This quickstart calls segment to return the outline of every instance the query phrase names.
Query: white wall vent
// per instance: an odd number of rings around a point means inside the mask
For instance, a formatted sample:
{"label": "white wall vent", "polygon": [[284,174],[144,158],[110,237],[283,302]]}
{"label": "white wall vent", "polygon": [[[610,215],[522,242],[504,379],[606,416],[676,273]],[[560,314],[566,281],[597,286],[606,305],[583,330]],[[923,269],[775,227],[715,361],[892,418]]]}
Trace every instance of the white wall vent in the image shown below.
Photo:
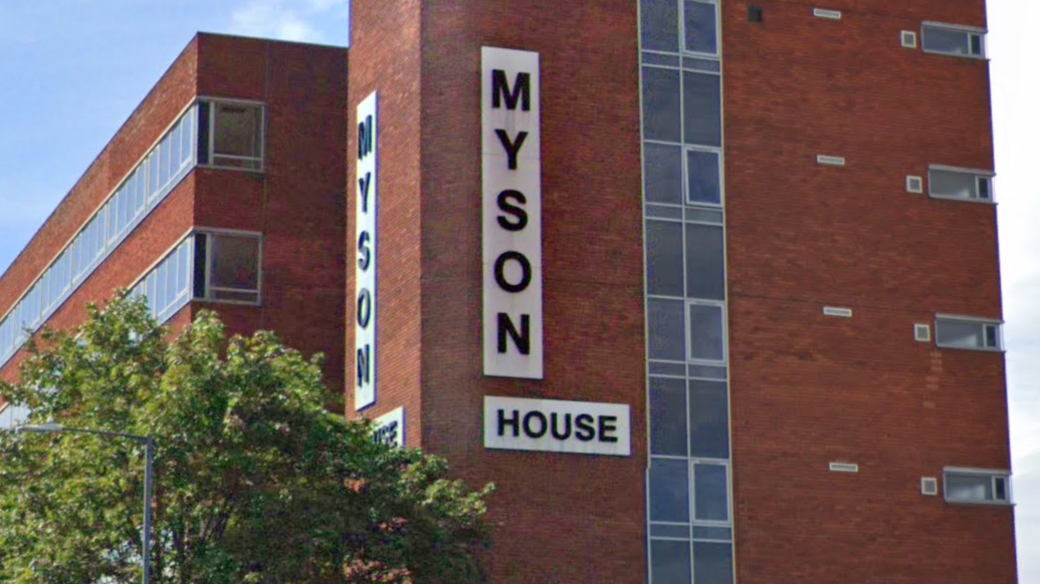
{"label": "white wall vent", "polygon": [[918,194],[923,193],[923,178],[920,176],[911,175],[907,175],[906,180],[906,188],[907,192],[912,193]]}
{"label": "white wall vent", "polygon": [[938,496],[938,481],[936,477],[921,477],[921,494],[927,496]]}
{"label": "white wall vent", "polygon": [[931,335],[930,326],[927,324],[914,324],[914,335],[915,341],[920,342],[931,342]]}
{"label": "white wall vent", "polygon": [[842,12],[837,10],[826,9],[818,8],[814,8],[813,13],[815,17],[827,19],[832,20],[841,20],[842,16]]}
{"label": "white wall vent", "polygon": [[911,31],[903,30],[900,37],[902,47],[906,48],[917,49],[917,34],[915,31]]}
{"label": "white wall vent", "polygon": [[858,473],[859,469],[858,464],[853,463],[831,462],[829,465],[829,470],[832,472]]}
{"label": "white wall vent", "polygon": [[838,166],[845,166],[846,162],[845,158],[839,156],[821,155],[817,155],[817,163],[821,165]]}
{"label": "white wall vent", "polygon": [[823,309],[823,314],[826,316],[840,317],[847,318],[851,318],[853,314],[853,310],[849,308],[837,307],[825,306]]}

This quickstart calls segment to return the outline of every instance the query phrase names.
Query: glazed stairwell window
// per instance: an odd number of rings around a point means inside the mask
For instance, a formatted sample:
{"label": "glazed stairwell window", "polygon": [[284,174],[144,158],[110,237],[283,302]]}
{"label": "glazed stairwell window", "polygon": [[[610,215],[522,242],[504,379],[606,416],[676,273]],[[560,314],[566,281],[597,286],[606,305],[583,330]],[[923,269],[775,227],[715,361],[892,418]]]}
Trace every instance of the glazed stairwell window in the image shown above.
{"label": "glazed stairwell window", "polygon": [[922,47],[924,52],[970,58],[985,59],[986,55],[985,39],[986,31],[978,28],[940,23],[927,22],[922,25]]}
{"label": "glazed stairwell window", "polygon": [[198,158],[201,164],[213,166],[258,171],[263,169],[264,145],[264,110],[262,104],[250,102],[228,101],[200,101]]}
{"label": "glazed stairwell window", "polygon": [[207,232],[195,234],[195,253],[194,298],[202,300],[256,305],[260,303],[261,261],[261,236],[255,233],[223,232]]}

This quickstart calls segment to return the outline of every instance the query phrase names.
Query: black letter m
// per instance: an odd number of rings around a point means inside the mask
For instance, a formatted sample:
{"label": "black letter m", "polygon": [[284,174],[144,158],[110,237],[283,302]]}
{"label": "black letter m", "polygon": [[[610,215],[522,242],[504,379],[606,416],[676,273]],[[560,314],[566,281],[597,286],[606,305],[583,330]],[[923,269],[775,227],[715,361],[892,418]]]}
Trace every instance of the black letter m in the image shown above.
{"label": "black letter m", "polygon": [[497,109],[502,107],[502,98],[505,99],[506,109],[515,110],[522,95],[522,111],[530,111],[530,73],[518,73],[514,86],[511,90],[504,70],[495,69],[492,73],[493,108]]}

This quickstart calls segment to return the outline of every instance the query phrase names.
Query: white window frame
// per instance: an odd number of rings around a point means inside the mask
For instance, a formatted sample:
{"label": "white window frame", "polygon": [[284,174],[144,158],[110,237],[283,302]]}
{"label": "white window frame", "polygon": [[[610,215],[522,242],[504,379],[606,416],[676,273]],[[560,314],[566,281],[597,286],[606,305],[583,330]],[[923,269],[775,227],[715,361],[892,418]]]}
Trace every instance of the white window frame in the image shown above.
{"label": "white window frame", "polygon": [[[257,274],[256,301],[237,300],[214,298],[211,292],[215,289],[211,286],[211,270],[213,255],[213,247],[210,240],[206,244],[206,256],[204,260],[204,281],[203,286],[204,296],[200,297],[194,295],[194,288],[190,292],[193,300],[213,303],[242,305],[249,306],[262,306],[263,294],[263,273],[264,239],[263,234],[259,232],[242,230],[204,228],[197,230],[193,233],[193,238],[202,235],[209,237],[220,236],[255,238],[258,242]],[[245,290],[226,288],[218,288],[216,289],[231,292],[253,292]],[[199,260],[195,256],[193,243],[192,257],[194,262]],[[194,272],[194,263],[191,268]]]}
{"label": "white window frame", "polygon": [[[946,503],[976,505],[995,505],[1008,506],[1013,505],[1013,495],[1011,479],[1011,473],[1006,470],[1000,470],[954,467],[943,467],[943,497]],[[981,500],[950,499],[947,487],[948,477],[952,475],[971,477],[989,477],[991,490],[994,495],[993,499]],[[996,499],[997,483],[1001,479],[1004,483],[1004,491],[1007,499]]]}
{"label": "white window frame", "polygon": [[680,34],[679,39],[680,43],[680,55],[716,60],[720,60],[721,46],[721,11],[718,0],[690,0],[703,4],[714,5],[716,45],[714,53],[709,53],[687,50],[686,43],[686,0],[678,0],[679,6],[679,16]]}
{"label": "white window frame", "polygon": [[[261,101],[212,97],[198,97],[197,102],[204,102],[208,105],[207,134],[207,159],[205,163],[197,163],[200,167],[256,173],[264,173],[266,165],[266,137],[267,115],[266,103]],[[237,105],[249,107],[255,106],[260,108],[260,147],[259,168],[254,168],[219,164],[214,161],[217,156],[215,149],[215,143],[217,108],[217,104],[230,105]],[[255,160],[255,158],[221,154],[220,157],[228,159],[247,160]],[[194,134],[198,134],[198,117],[196,117]],[[197,153],[193,156],[197,158]]]}
{"label": "white window frame", "polygon": [[[928,194],[930,198],[948,200],[989,204],[996,204],[993,182],[996,173],[992,171],[934,164],[928,166]],[[971,197],[967,198],[934,193],[932,187],[933,181],[932,172],[951,173],[969,175],[974,178],[974,190]],[[979,186],[981,181],[986,182],[988,198],[981,197]]]}
{"label": "white window frame", "polygon": [[[708,146],[682,144],[682,179],[683,203],[684,207],[701,207],[711,209],[723,209],[725,204],[724,166],[723,153],[721,148]],[[690,176],[688,155],[690,151],[704,152],[714,154],[717,156],[718,169],[719,203],[709,203],[690,200],[689,179]]]}
{"label": "white window frame", "polygon": [[[955,57],[982,60],[988,59],[987,35],[988,31],[984,28],[931,21],[926,21],[922,23],[920,39],[920,44],[924,53],[952,56]],[[971,37],[978,37],[980,45],[981,54],[977,55],[969,53],[965,54],[930,49],[926,47],[926,30],[933,29],[949,32],[961,32],[968,36],[968,45],[970,50],[972,41]]]}
{"label": "white window frame", "polygon": [[[714,300],[685,298],[684,307],[684,328],[686,347],[686,353],[685,357],[687,363],[712,365],[728,365],[728,312],[726,302]],[[701,359],[692,357],[693,339],[693,331],[690,325],[690,306],[707,306],[716,307],[721,310],[721,330],[722,356],[721,360]]]}
{"label": "white window frame", "polygon": [[[997,320],[966,316],[938,314],[935,319],[934,326],[935,330],[933,335],[937,347],[941,348],[995,352],[1004,352],[1003,329],[1003,321]],[[997,345],[996,347],[988,347],[984,346],[974,347],[968,347],[956,345],[944,344],[940,342],[940,322],[951,322],[963,324],[976,324],[981,327],[992,326],[996,328],[995,336]],[[984,333],[983,338],[985,338],[985,330]]]}

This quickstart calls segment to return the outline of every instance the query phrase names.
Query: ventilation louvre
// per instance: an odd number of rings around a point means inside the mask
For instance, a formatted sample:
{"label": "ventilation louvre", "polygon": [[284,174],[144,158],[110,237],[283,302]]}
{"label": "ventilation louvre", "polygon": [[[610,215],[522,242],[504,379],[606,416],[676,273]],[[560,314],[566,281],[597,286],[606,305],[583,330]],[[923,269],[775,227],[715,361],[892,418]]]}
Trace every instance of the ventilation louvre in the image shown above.
{"label": "ventilation louvre", "polygon": [[823,309],[823,313],[825,316],[829,316],[847,318],[852,318],[853,312],[851,308],[837,307],[825,306]]}
{"label": "ventilation louvre", "polygon": [[914,335],[915,341],[920,342],[931,342],[931,332],[929,324],[914,324]]}
{"label": "ventilation louvre", "polygon": [[846,158],[839,156],[823,155],[821,154],[816,156],[817,163],[821,165],[836,166],[845,166],[846,162]]}
{"label": "ventilation louvre", "polygon": [[914,31],[909,31],[903,30],[900,35],[902,47],[906,48],[917,49],[917,33]]}
{"label": "ventilation louvre", "polygon": [[853,463],[831,462],[829,465],[829,470],[832,472],[855,473],[859,472],[858,464]]}
{"label": "ventilation louvre", "polygon": [[923,176],[907,175],[906,180],[906,192],[918,194],[923,193]]}
{"label": "ventilation louvre", "polygon": [[934,477],[921,477],[921,494],[927,496],[938,496],[938,480]]}
{"label": "ventilation louvre", "polygon": [[819,8],[813,8],[813,15],[816,17],[831,20],[842,20],[842,12],[838,10],[825,9]]}
{"label": "ventilation louvre", "polygon": [[764,21],[764,17],[763,8],[756,6],[748,6],[748,18],[749,22],[757,23],[761,23]]}

